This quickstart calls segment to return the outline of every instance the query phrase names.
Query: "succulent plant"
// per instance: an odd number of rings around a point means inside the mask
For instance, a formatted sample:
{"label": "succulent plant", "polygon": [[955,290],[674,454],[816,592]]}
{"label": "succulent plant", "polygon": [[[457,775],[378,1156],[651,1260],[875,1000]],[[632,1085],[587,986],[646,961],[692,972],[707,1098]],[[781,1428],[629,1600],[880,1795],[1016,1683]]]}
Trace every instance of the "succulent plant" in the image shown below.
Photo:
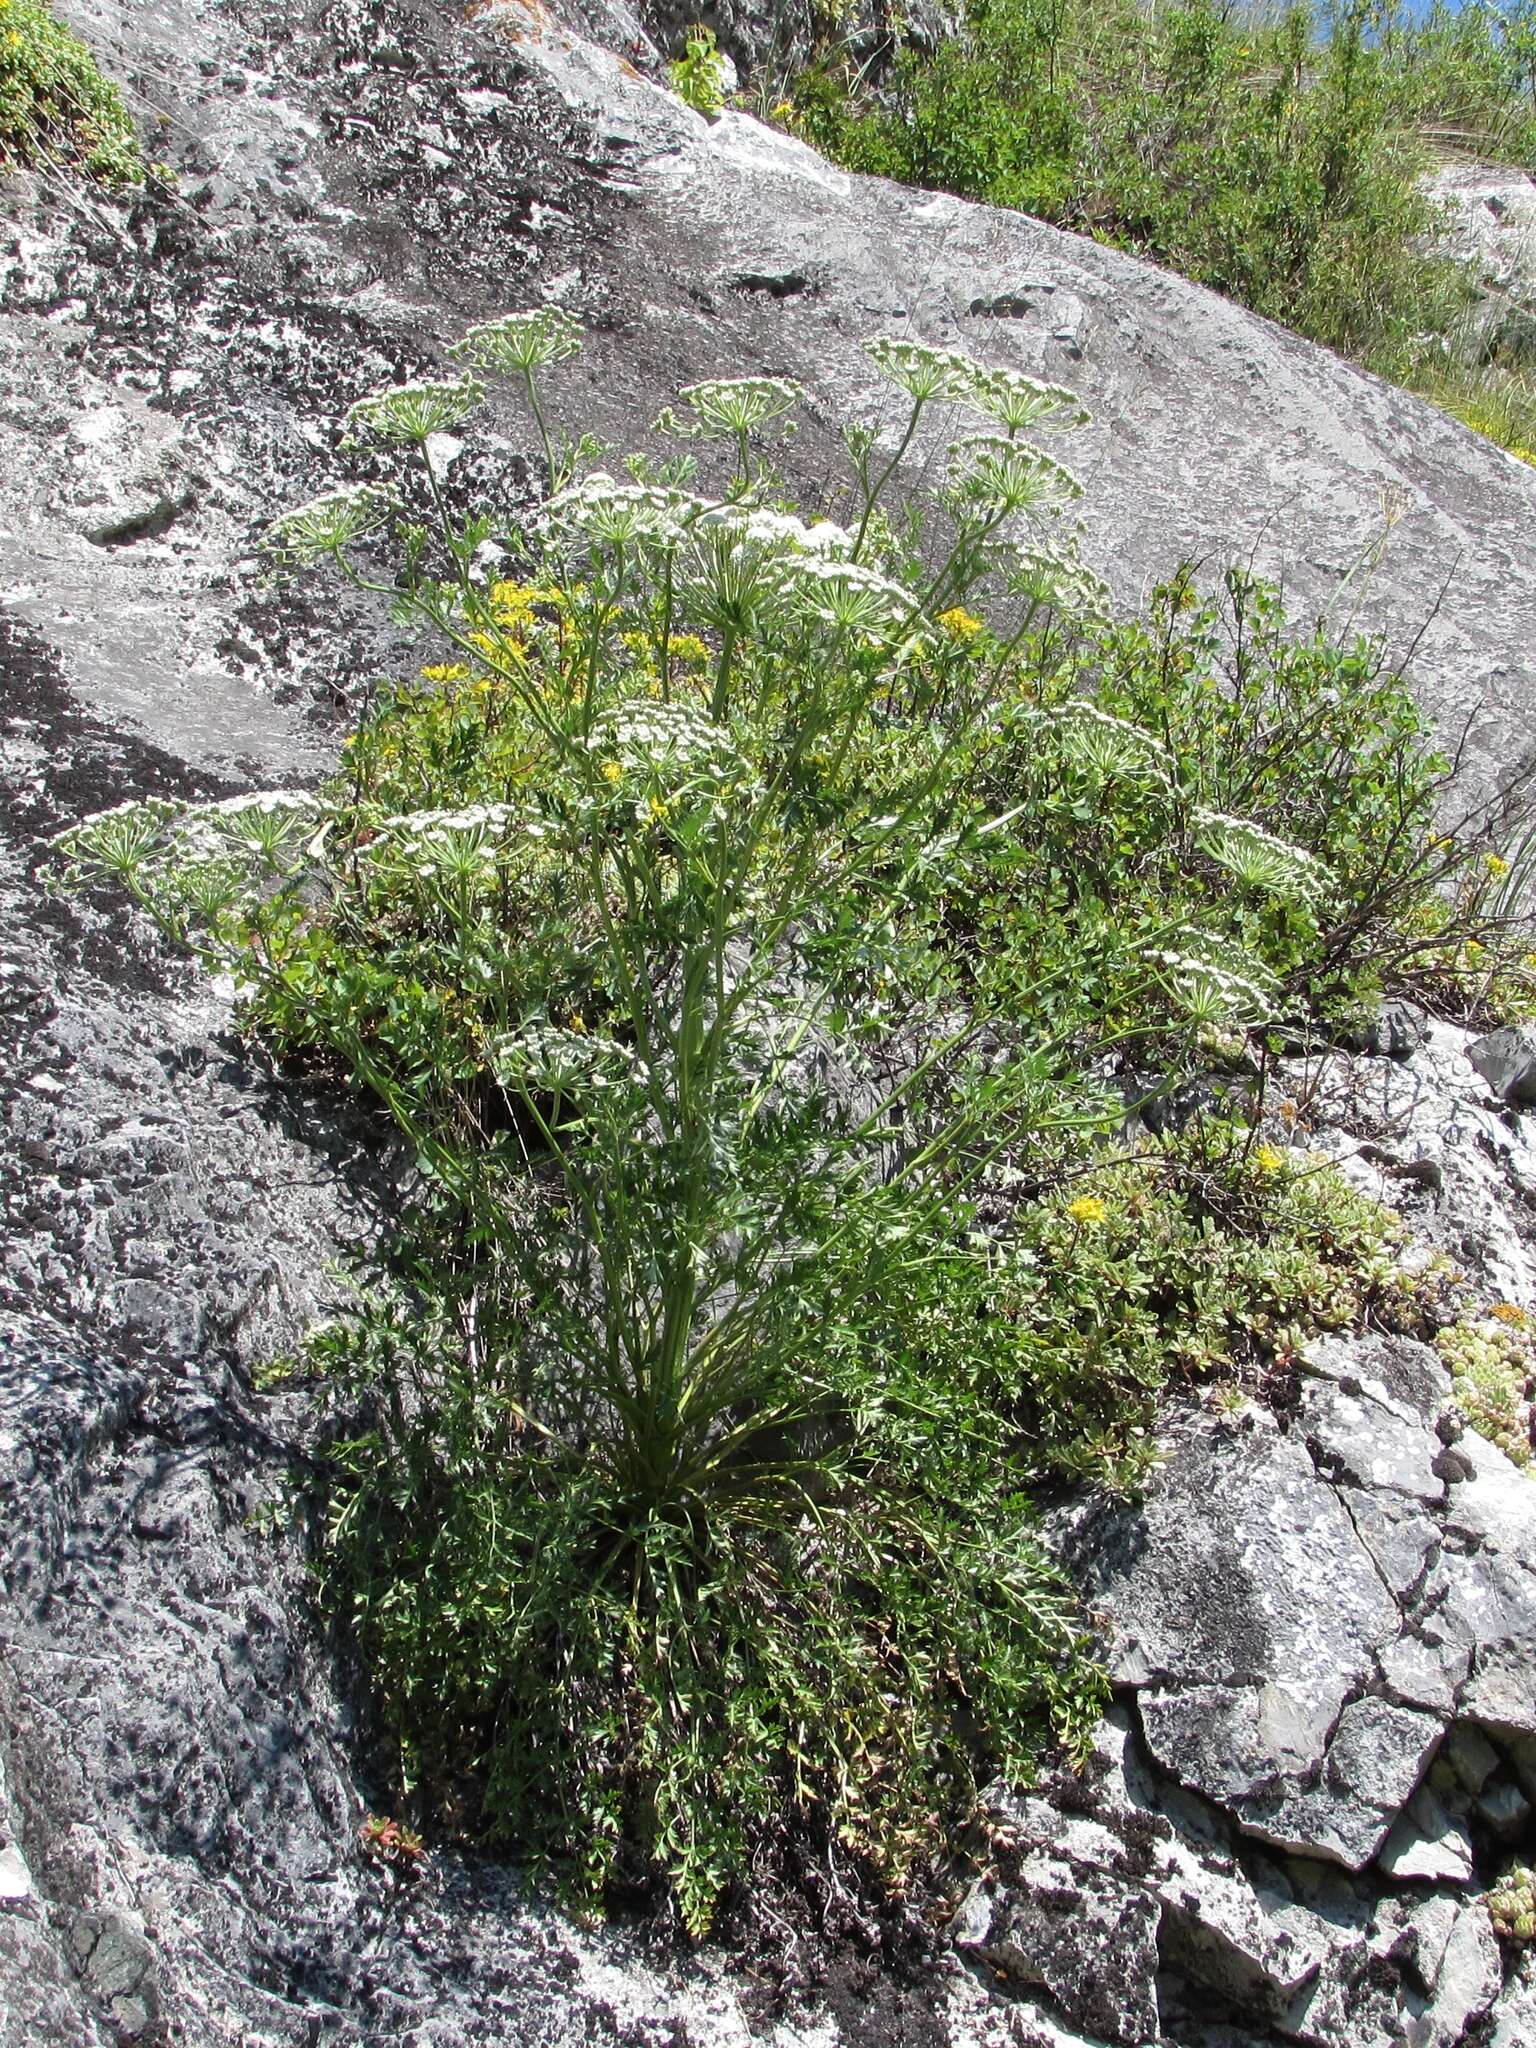
{"label": "succulent plant", "polygon": [[1536,1940],[1536,1873],[1529,1865],[1517,1864],[1511,1867],[1487,1895],[1485,1902],[1495,1931],[1503,1940],[1522,1944]]}

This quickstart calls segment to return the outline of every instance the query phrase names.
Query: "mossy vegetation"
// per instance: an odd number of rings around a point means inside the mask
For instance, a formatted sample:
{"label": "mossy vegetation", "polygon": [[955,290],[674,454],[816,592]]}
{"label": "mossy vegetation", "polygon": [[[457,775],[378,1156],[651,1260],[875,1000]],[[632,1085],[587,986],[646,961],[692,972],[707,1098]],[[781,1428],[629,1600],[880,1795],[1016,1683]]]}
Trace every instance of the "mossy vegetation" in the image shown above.
{"label": "mossy vegetation", "polygon": [[[1404,687],[1369,645],[1289,634],[1274,594],[1236,571],[1207,593],[1179,574],[1139,622],[1113,622],[1064,525],[1079,488],[1061,453],[1082,412],[1073,393],[905,341],[865,344],[906,405],[904,433],[849,429],[850,480],[829,517],[800,516],[768,465],[801,393],[776,377],[696,384],[659,423],[686,452],[576,476],[541,386],[581,337],[551,308],[476,328],[457,349],[463,374],[383,391],[351,409],[349,440],[443,499],[433,449],[465,431],[495,373],[532,400],[555,486],[540,516],[510,533],[490,515],[419,525],[380,483],[335,490],[277,523],[276,558],[349,576],[432,636],[420,673],[385,686],[319,791],[128,806],[73,829],[63,848],[74,882],[124,889],[169,936],[242,986],[244,1028],[279,1058],[368,1094],[413,1146],[419,1177],[387,1265],[309,1346],[301,1370],[331,1414],[323,1594],[363,1651],[398,1759],[394,1807],[414,1827],[488,1833],[545,1860],[586,1904],[647,1892],[700,1932],[745,1874],[814,1864],[869,1894],[910,1889],[997,1772],[1026,1777],[1044,1743],[1080,1751],[1104,1695],[1074,1598],[1037,1534],[1041,1495],[1082,1480],[1132,1487],[1146,1470],[1156,1392],[1215,1373],[1258,1387],[1313,1331],[1418,1314],[1391,1220],[1294,1147],[1262,1084],[1280,1022],[1352,1009],[1415,973],[1427,920],[1447,988],[1473,931],[1486,967],[1524,958],[1525,928],[1463,887],[1485,850],[1436,829],[1439,762]],[[896,451],[933,438],[945,480],[927,519],[891,500]],[[1173,1113],[1192,1076],[1206,1108]]]}
{"label": "mossy vegetation", "polygon": [[77,170],[111,187],[133,186],[144,182],[146,169],[132,120],[119,89],[105,76],[89,47],[60,21],[44,0],[0,0],[0,173],[8,166],[44,166]]}
{"label": "mossy vegetation", "polygon": [[1470,323],[1471,281],[1460,265],[1432,252],[1437,214],[1423,187],[1424,174],[1446,153],[1536,165],[1536,15],[1527,5],[1436,7],[1423,19],[1390,5],[1275,11],[1194,0],[1144,7],[1117,0],[973,0],[964,31],[933,50],[903,49],[883,73],[830,39],[822,59],[796,78],[774,112],[833,158],[849,166],[1017,208],[1153,259],[1419,391],[1517,454],[1536,445],[1536,391],[1521,353]]}

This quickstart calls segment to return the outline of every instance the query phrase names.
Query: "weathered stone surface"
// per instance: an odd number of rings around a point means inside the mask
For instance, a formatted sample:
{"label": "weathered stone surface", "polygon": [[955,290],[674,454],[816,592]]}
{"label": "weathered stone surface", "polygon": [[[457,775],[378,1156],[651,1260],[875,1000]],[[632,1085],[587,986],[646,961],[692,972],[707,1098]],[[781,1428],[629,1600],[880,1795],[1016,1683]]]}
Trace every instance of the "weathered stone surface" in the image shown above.
{"label": "weathered stone surface", "polygon": [[1342,1032],[1339,1040],[1348,1050],[1404,1060],[1410,1058],[1424,1042],[1429,1029],[1429,1016],[1421,1005],[1401,998],[1388,998],[1362,1027]]}
{"label": "weathered stone surface", "polygon": [[1280,1782],[1268,1798],[1255,1798],[1241,1808],[1242,1825],[1259,1838],[1297,1854],[1324,1856],[1358,1871],[1377,1854],[1393,1822],[1426,1771],[1445,1726],[1439,1716],[1367,1696],[1346,1705],[1325,1748],[1320,1776],[1313,1783]]}
{"label": "weathered stone surface", "polygon": [[1411,1060],[1350,1060],[1337,1055],[1308,1063],[1286,1063],[1286,1083],[1309,1102],[1310,1143],[1336,1162],[1349,1180],[1409,1219],[1417,1236],[1443,1250],[1478,1279],[1489,1297],[1536,1307],[1536,1261],[1517,1220],[1536,1189],[1536,1118],[1488,1105],[1488,1086],[1467,1055],[1474,1035],[1437,1021]]}
{"label": "weathered stone surface", "polygon": [[1469,1058],[1495,1095],[1520,1108],[1536,1107],[1536,1029],[1522,1025],[1501,1028],[1477,1040],[1469,1049]]}
{"label": "weathered stone surface", "polygon": [[[1088,1787],[1070,1787],[1070,1806],[1057,1806],[1047,1796],[1016,1797],[999,1788],[994,1800],[1011,1851],[1023,1847],[1031,1858],[1065,1865],[1091,1886],[1106,1874],[1135,1887],[1160,1908],[1156,1941],[1164,1968],[1243,2010],[1271,2016],[1281,2011],[1318,1969],[1327,1948],[1273,1919],[1235,1857],[1215,1842],[1180,1825],[1184,1816],[1172,1788],[1156,1787],[1138,1755],[1134,1737],[1124,1717],[1113,1710],[1102,1727]],[[987,1941],[1003,1900],[1011,1899],[1020,1884],[1034,1884],[1037,1863],[1027,1859],[1020,1877],[1009,1864],[1005,1878],[973,1888],[957,1915],[957,1937],[972,1947]]]}
{"label": "weathered stone surface", "polygon": [[1481,1732],[1472,1725],[1463,1723],[1452,1730],[1445,1745],[1445,1758],[1460,1784],[1469,1795],[1477,1796],[1499,1768],[1500,1759],[1498,1752]]}
{"label": "weathered stone surface", "polygon": [[1234,1429],[1203,1418],[1187,1418],[1167,1444],[1167,1459],[1140,1510],[1081,1517],[1063,1536],[1064,1552],[1087,1577],[1110,1622],[1110,1667],[1118,1683],[1135,1686],[1148,1749],[1169,1774],[1233,1811],[1246,1829],[1358,1865],[1374,1853],[1440,1732],[1431,1716],[1352,1697],[1377,1675],[1376,1655],[1400,1633],[1400,1610],[1358,1536],[1348,1511],[1299,1443],[1262,1424]]}
{"label": "weathered stone surface", "polygon": [[1527,2048],[1536,2037],[1536,1964],[1528,1950],[1517,1962],[1493,2016],[1491,2028],[1480,2048]]}
{"label": "weathered stone surface", "polygon": [[1003,1894],[973,1893],[954,1929],[956,1941],[1024,1985],[1045,1987],[1070,2024],[1087,2029],[1106,2041],[1134,2045],[1155,2041],[1161,2031],[1156,1996],[1158,1906],[1143,1890],[1102,1870],[1083,1875],[1077,1865],[1036,1851],[1022,1861]]}
{"label": "weathered stone surface", "polygon": [[1411,2048],[1454,2048],[1465,2039],[1468,2026],[1488,2012],[1501,1989],[1503,1972],[1498,1943],[1485,1909],[1478,1903],[1468,1903],[1457,1912],[1432,1980],[1432,1987],[1424,2012],[1411,2023],[1407,2037]]}
{"label": "weathered stone surface", "polygon": [[1463,1821],[1447,1811],[1428,1789],[1419,1791],[1393,1826],[1377,1859],[1385,1874],[1402,1882],[1465,1883],[1471,1879],[1474,1866],[1472,1841]]}
{"label": "weathered stone surface", "polygon": [[1501,1841],[1515,1841],[1523,1835],[1531,1820],[1533,1812],[1532,1802],[1517,1785],[1507,1780],[1501,1780],[1479,1793],[1473,1804],[1473,1810],[1481,1824]]}
{"label": "weathered stone surface", "polygon": [[[1426,1347],[1374,1338],[1347,1348],[1334,1339],[1315,1345],[1302,1361],[1311,1374],[1302,1391],[1298,1420],[1314,1462],[1347,1485],[1375,1494],[1400,1494],[1422,1503],[1438,1503],[1444,1496],[1444,1483],[1435,1469],[1442,1445],[1424,1423],[1449,1397],[1449,1378]],[[1422,1405],[1393,1391],[1388,1379],[1372,1368],[1379,1366],[1398,1377],[1408,1377],[1415,1391],[1425,1383],[1443,1393],[1427,1419]],[[1410,1361],[1405,1375],[1400,1362],[1404,1352]]]}
{"label": "weathered stone surface", "polygon": [[1140,1509],[1079,1511],[1062,1526],[1062,1548],[1106,1606],[1111,1674],[1117,1683],[1176,1691],[1192,1684],[1240,1691],[1276,1685],[1278,1697],[1255,1710],[1276,1739],[1310,1761],[1352,1687],[1372,1671],[1374,1648],[1396,1629],[1398,1610],[1357,1539],[1349,1514],[1298,1443],[1252,1410],[1236,1427],[1193,1414],[1177,1420],[1163,1447],[1165,1458]]}

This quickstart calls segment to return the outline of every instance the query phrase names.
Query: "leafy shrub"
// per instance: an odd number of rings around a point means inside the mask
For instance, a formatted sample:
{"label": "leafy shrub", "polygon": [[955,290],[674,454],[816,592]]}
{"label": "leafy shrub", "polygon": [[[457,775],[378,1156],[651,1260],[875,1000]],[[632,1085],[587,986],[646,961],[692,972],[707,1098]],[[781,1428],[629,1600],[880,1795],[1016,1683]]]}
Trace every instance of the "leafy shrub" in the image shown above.
{"label": "leafy shrub", "polygon": [[143,183],[145,168],[133,125],[118,88],[104,77],[90,49],[55,17],[44,0],[0,0],[0,169],[9,164],[74,163],[108,185],[127,186]]}
{"label": "leafy shrub", "polygon": [[714,30],[697,25],[687,35],[684,55],[668,64],[668,79],[673,89],[687,105],[707,118],[712,118],[720,112],[725,103],[725,79],[724,60],[718,49]]}
{"label": "leafy shrub", "polygon": [[1397,1261],[1405,1236],[1399,1223],[1317,1160],[1290,1147],[1259,1142],[1253,1128],[1217,1120],[1074,1169],[1050,1192],[1020,1206],[999,1252],[993,1305],[1002,1322],[990,1354],[999,1402],[1011,1401],[1040,1476],[1066,1475],[1124,1487],[1136,1481],[1150,1452],[1156,1395],[1169,1381],[1248,1371],[1261,1379],[1276,1359],[1286,1360],[1321,1330],[1418,1316],[1412,1282]]}
{"label": "leafy shrub", "polygon": [[1429,303],[1464,297],[1457,267],[1417,252],[1433,216],[1416,183],[1424,156],[1410,134],[1395,73],[1358,12],[1346,12],[1321,44],[1305,8],[1268,25],[1203,0],[1156,7],[1063,5],[1060,0],[983,0],[972,9],[969,32],[928,53],[905,52],[874,98],[834,64],[809,74],[793,90],[800,128],[813,143],[848,165],[1014,207],[1139,252],[1334,347],[1358,352],[1395,328],[1422,328]]}
{"label": "leafy shrub", "polygon": [[[800,398],[779,378],[708,380],[663,417],[690,457],[562,484],[496,571],[489,518],[421,530],[381,485],[339,489],[277,522],[270,543],[288,565],[331,563],[436,632],[445,657],[383,693],[320,791],[125,806],[67,836],[76,881],[113,880],[211,967],[238,977],[249,1031],[371,1093],[415,1146],[421,1180],[386,1282],[310,1347],[340,1414],[324,1584],[365,1649],[411,1785],[558,1862],[581,1894],[661,1882],[694,1930],[747,1865],[798,1838],[889,1890],[901,1886],[991,1771],[1023,1772],[1043,1736],[1080,1743],[1101,1697],[1065,1588],[1032,1534],[1031,1488],[1064,1472],[1134,1476],[1157,1381],[1351,1317],[1376,1281],[1385,1228],[1348,1195],[1218,1130],[1131,1160],[1109,1150],[1132,1099],[1157,1095],[1324,966],[1330,987],[1423,895],[1426,763],[1403,692],[1359,652],[1287,643],[1267,595],[1229,580],[1246,633],[1231,707],[1209,703],[1220,616],[1179,579],[1145,633],[1116,626],[1058,530],[1078,486],[1059,458],[1021,436],[1078,423],[1073,394],[910,342],[866,344],[910,408],[893,455],[855,429],[850,523],[808,522],[778,501],[762,453]],[[574,338],[547,310],[475,328],[455,352],[463,374],[379,393],[351,409],[350,440],[433,471],[433,435],[465,426],[495,372],[522,382],[560,475],[537,384]],[[901,454],[946,406],[982,423],[950,444],[942,546],[925,548],[882,503]]]}

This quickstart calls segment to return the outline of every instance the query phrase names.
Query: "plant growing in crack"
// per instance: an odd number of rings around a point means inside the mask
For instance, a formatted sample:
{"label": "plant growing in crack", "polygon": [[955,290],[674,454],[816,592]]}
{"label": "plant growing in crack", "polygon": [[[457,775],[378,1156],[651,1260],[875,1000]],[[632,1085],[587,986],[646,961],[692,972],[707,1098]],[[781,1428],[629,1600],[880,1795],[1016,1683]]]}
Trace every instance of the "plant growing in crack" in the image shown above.
{"label": "plant growing in crack", "polygon": [[[801,517],[762,464],[801,395],[783,379],[712,380],[681,395],[700,464],[725,458],[712,491],[692,468],[564,475],[539,376],[575,344],[564,316],[515,314],[466,336],[463,374],[374,393],[348,416],[351,438],[420,466],[439,522],[429,537],[375,484],[333,491],[277,521],[269,545],[288,568],[328,564],[434,636],[436,660],[383,694],[320,791],[123,809],[66,836],[75,881],[112,880],[213,970],[236,976],[249,1032],[371,1094],[415,1147],[420,1185],[382,1283],[309,1345],[318,1379],[352,1420],[334,1447],[324,1589],[364,1646],[399,1747],[401,1788],[472,1803],[484,1829],[551,1859],[582,1898],[661,1885],[694,1932],[756,1857],[814,1851],[898,1892],[993,1773],[1023,1774],[1044,1736],[1081,1746],[1102,1698],[1069,1592],[1035,1534],[1032,1489],[1049,1474],[1132,1470],[1146,1458],[1146,1393],[1169,1367],[1155,1276],[1117,1300],[1105,1244],[1157,1233],[1200,1323],[1188,1370],[1222,1362],[1239,1331],[1348,1317],[1347,1288],[1326,1260],[1300,1256],[1318,1204],[1224,1137],[1164,1153],[1156,1203],[1111,1169],[1062,1205],[1056,1192],[1219,1034],[1261,1027],[1394,825],[1367,774],[1332,794],[1312,845],[1282,837],[1283,770],[1262,818],[1212,794],[1157,663],[1136,665],[1061,529],[1078,483],[1025,429],[1079,422],[1071,393],[912,344],[869,347],[907,404],[896,456],[939,404],[980,417],[952,446],[940,545],[904,547],[884,507],[898,464],[857,439],[851,521]],[[485,566],[495,522],[450,517],[432,441],[469,425],[494,374],[522,385],[549,459],[552,494],[499,572]]]}

